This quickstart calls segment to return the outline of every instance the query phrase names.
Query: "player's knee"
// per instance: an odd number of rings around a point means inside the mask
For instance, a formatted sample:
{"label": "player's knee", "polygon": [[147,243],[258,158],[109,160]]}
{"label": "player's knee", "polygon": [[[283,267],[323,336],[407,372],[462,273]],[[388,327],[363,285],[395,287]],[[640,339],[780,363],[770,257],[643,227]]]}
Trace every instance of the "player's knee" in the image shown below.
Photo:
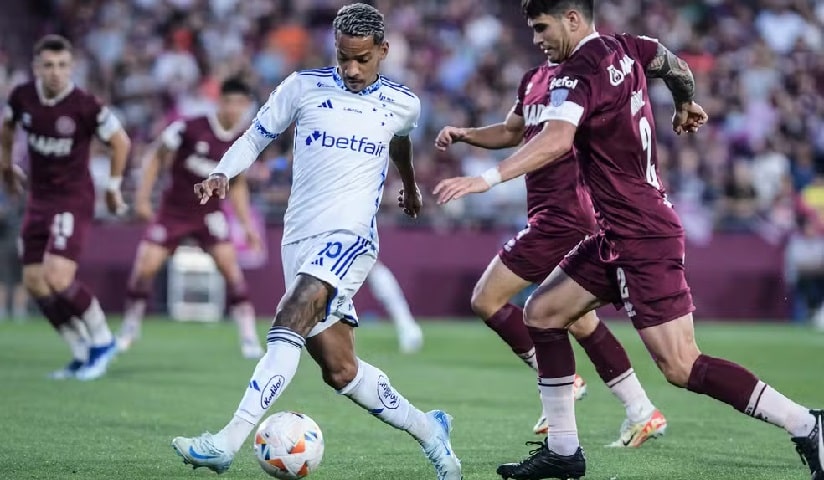
{"label": "player's knee", "polygon": [[288,328],[303,336],[307,335],[311,329],[321,318],[325,314],[329,299],[333,292],[332,287],[313,277],[299,274],[295,284],[289,289],[279,305],[275,316],[274,325]]}
{"label": "player's knee", "polygon": [[528,299],[524,307],[524,323],[528,326],[538,328],[564,328],[569,324],[569,320],[565,314],[562,304],[557,301],[552,297],[531,295]]}
{"label": "player's knee", "polygon": [[483,286],[479,283],[474,288],[471,298],[470,303],[472,311],[478,316],[484,319],[487,319],[491,317],[503,306],[505,302],[500,302],[493,298]]}
{"label": "player's knee", "polygon": [[358,371],[358,365],[356,360],[352,361],[338,361],[333,365],[326,365],[322,367],[322,375],[325,383],[336,390],[342,390],[356,378]]}
{"label": "player's knee", "polygon": [[48,268],[44,270],[44,278],[46,283],[51,290],[55,292],[60,292],[64,291],[70,287],[74,281],[74,276],[73,272],[67,272],[66,270],[59,268]]}
{"label": "player's knee", "polygon": [[674,356],[667,358],[656,358],[656,363],[668,382],[676,387],[683,388],[687,386],[694,362],[685,357],[679,357]]}
{"label": "player's knee", "polygon": [[34,297],[43,297],[47,296],[52,292],[45,280],[42,270],[34,271],[23,271],[23,284],[26,290]]}

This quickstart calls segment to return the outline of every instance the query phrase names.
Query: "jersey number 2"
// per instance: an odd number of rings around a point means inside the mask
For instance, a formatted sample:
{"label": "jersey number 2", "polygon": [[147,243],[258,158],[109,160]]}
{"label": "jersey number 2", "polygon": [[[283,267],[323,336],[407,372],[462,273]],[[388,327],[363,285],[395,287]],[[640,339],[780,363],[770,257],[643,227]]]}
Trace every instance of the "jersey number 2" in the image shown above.
{"label": "jersey number 2", "polygon": [[642,116],[639,122],[639,131],[641,138],[642,147],[646,155],[646,172],[645,170],[646,181],[655,188],[660,188],[660,184],[658,178],[655,166],[652,162],[652,128],[647,118]]}

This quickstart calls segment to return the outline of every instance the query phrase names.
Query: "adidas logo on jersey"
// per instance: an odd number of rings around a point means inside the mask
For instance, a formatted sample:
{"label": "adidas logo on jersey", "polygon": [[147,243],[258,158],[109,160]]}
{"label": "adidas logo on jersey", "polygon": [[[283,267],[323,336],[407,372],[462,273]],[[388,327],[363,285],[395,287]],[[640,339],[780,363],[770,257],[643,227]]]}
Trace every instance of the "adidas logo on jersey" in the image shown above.
{"label": "adidas logo on jersey", "polygon": [[333,106],[331,100],[328,100],[328,99],[317,106],[320,108],[326,108],[333,109]]}
{"label": "adidas logo on jersey", "polygon": [[310,135],[305,138],[305,146],[315,145],[324,148],[334,148],[348,150],[354,152],[378,156],[382,155],[386,149],[386,144],[382,142],[374,142],[366,137],[362,137],[358,138],[353,135],[351,137],[343,136],[338,137],[330,135],[326,132],[321,132],[316,130]]}

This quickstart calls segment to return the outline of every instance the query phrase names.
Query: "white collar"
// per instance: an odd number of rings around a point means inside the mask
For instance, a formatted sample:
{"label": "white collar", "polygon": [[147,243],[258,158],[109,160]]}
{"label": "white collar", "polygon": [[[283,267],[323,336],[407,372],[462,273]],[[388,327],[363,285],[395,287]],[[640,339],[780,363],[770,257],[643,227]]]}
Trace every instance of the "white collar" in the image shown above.
{"label": "white collar", "polygon": [[571,53],[570,56],[576,52],[586,43],[596,38],[600,37],[600,36],[599,32],[595,31],[594,32],[588,35],[582,39]]}
{"label": "white collar", "polygon": [[[221,124],[218,118],[216,112],[211,114],[207,115],[207,118],[211,128],[216,137],[220,140],[226,142],[233,140],[237,136],[238,130],[237,125],[232,129],[226,130]],[[237,123],[242,124],[242,121]]]}
{"label": "white collar", "polygon": [[75,87],[74,83],[70,81],[66,88],[55,96],[51,98],[47,98],[45,95],[44,89],[40,80],[36,80],[35,84],[40,103],[45,106],[51,107],[55,105],[61,101],[66,97],[73,91]]}

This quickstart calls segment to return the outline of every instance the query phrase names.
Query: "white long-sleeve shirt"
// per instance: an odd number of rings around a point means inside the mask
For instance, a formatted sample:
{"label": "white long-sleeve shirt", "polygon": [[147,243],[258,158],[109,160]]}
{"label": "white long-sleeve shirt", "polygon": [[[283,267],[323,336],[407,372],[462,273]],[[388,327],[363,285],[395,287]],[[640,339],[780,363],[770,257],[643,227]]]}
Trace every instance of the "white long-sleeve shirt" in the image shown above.
{"label": "white long-sleeve shirt", "polygon": [[268,144],[292,124],[296,122],[293,162],[293,183],[284,222],[285,227],[282,241],[284,245],[312,236],[336,230],[347,230],[377,243],[375,218],[383,191],[388,163],[389,144],[394,136],[406,136],[416,127],[420,111],[420,100],[408,88],[380,76],[376,82],[357,94],[347,90],[335,66],[321,69],[298,71],[289,76],[273,92],[250,127],[228,150],[213,173],[222,173],[232,178],[250,166]]}

